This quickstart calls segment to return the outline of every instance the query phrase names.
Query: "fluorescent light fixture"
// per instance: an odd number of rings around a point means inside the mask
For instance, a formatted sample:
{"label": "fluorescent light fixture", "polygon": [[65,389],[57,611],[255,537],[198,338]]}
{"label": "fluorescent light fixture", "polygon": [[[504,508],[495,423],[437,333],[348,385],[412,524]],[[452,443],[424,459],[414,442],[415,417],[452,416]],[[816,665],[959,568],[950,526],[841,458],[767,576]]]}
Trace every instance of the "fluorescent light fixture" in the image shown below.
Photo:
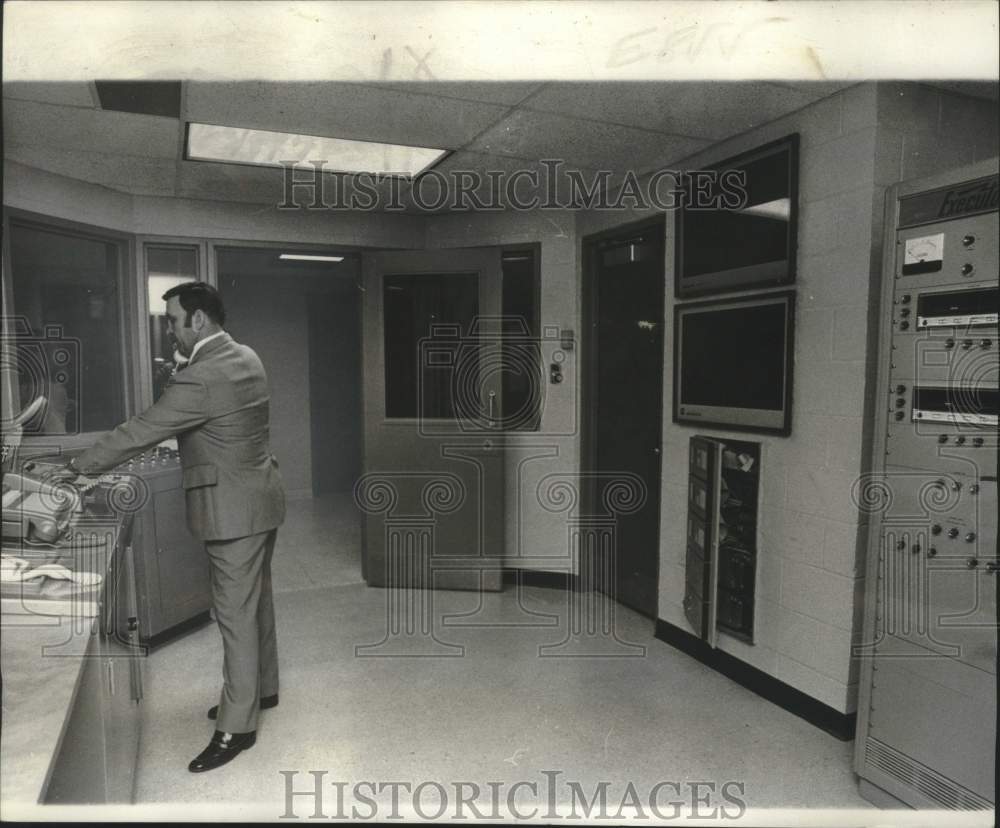
{"label": "fluorescent light fixture", "polygon": [[737,212],[786,221],[790,221],[790,200],[787,198],[781,198],[771,201],[749,206]]}
{"label": "fluorescent light fixture", "polygon": [[345,258],[342,256],[328,255],[320,255],[298,254],[284,253],[279,255],[279,259],[284,260],[319,262],[341,262]]}
{"label": "fluorescent light fixture", "polygon": [[192,122],[188,124],[186,157],[191,160],[280,167],[290,164],[296,168],[314,170],[321,162],[323,171],[353,174],[365,173],[391,176],[414,177],[429,168],[446,154],[447,150],[353,140],[205,124]]}
{"label": "fluorescent light fixture", "polygon": [[191,276],[180,276],[168,273],[157,273],[151,271],[148,275],[148,303],[150,315],[166,315],[166,301],[161,298],[164,293],[177,285],[193,281]]}

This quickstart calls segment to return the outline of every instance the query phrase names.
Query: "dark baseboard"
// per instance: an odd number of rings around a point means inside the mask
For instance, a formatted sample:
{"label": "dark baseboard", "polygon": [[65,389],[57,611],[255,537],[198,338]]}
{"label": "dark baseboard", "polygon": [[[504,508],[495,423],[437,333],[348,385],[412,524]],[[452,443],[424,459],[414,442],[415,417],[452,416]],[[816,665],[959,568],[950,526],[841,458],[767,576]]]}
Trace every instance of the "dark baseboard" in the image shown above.
{"label": "dark baseboard", "polygon": [[578,576],[574,573],[563,571],[546,571],[518,568],[506,568],[503,573],[503,582],[505,586],[514,585],[519,582],[525,586],[537,587],[553,589],[564,589],[577,588],[578,582]]}
{"label": "dark baseboard", "polygon": [[208,623],[211,619],[210,612],[206,610],[197,615],[168,629],[162,631],[141,641],[152,650]]}
{"label": "dark baseboard", "polygon": [[856,713],[842,713],[727,653],[709,646],[695,635],[661,619],[656,620],[655,637],[691,656],[766,699],[843,741],[853,740],[855,736]]}

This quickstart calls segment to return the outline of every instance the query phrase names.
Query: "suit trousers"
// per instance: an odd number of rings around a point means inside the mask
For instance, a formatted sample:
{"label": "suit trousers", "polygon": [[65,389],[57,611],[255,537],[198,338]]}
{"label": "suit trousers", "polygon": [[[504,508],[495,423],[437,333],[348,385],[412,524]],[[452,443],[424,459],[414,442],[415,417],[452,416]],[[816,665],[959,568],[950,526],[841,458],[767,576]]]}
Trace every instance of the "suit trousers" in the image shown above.
{"label": "suit trousers", "polygon": [[204,541],[210,564],[213,602],[216,619],[222,636],[224,653],[223,682],[216,728],[224,732],[245,733],[256,729],[260,697],[278,693],[277,644],[271,580],[271,562],[278,529],[230,540]]}

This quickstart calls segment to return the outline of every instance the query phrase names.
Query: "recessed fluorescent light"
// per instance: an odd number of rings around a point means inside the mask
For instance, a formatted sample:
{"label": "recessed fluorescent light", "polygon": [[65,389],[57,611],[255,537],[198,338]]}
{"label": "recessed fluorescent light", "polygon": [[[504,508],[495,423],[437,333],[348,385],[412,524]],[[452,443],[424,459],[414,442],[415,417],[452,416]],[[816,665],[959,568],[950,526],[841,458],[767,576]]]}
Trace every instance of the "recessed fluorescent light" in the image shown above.
{"label": "recessed fluorescent light", "polygon": [[426,170],[446,154],[447,150],[250,129],[195,123],[188,123],[186,158],[190,160],[281,167],[291,164],[295,168],[314,170],[321,162],[323,171],[353,174],[365,173],[392,176],[413,177]]}
{"label": "recessed fluorescent light", "polygon": [[738,211],[747,214],[786,221],[790,220],[790,200],[787,198],[780,198],[775,200],[754,205],[748,206]]}
{"label": "recessed fluorescent light", "polygon": [[287,253],[279,254],[279,259],[284,260],[304,261],[325,262],[340,262],[344,260],[344,256],[324,255],[294,254]]}

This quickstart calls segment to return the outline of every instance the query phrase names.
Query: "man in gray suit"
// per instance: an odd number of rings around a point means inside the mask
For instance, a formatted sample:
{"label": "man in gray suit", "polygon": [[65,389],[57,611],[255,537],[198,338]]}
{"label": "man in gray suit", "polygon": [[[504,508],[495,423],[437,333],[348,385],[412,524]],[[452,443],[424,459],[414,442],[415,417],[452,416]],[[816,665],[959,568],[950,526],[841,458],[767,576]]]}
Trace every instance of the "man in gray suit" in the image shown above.
{"label": "man in gray suit", "polygon": [[69,463],[67,474],[94,475],[106,472],[131,457],[176,435],[186,497],[188,528],[204,542],[211,569],[213,606],[224,644],[223,687],[219,705],[208,712],[219,724],[208,747],[189,764],[189,771],[199,772],[218,768],[255,743],[258,711],[278,703],[278,664],[270,569],[277,529],[285,517],[284,492],[276,461],[269,450],[269,395],[264,367],[253,349],[236,343],[223,329],[226,314],[219,293],[207,283],[191,282],[172,287],[165,295],[169,328],[180,353],[188,358],[154,405],[102,437],[96,444]]}

